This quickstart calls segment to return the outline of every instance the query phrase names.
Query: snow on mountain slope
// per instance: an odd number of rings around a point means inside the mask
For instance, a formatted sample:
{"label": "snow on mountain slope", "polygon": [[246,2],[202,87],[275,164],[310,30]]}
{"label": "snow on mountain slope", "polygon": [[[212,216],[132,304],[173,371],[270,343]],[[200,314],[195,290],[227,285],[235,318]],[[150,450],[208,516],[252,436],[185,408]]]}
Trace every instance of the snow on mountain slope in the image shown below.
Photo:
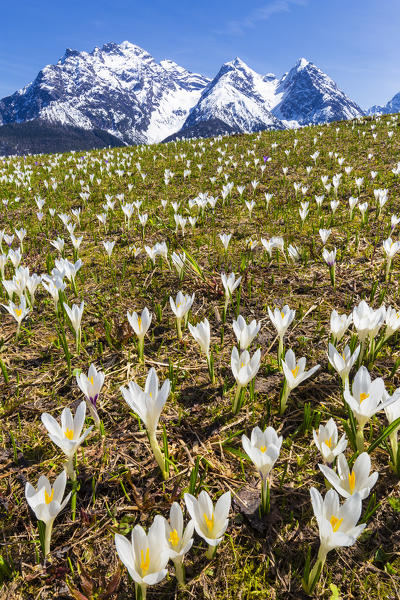
{"label": "snow on mountain slope", "polygon": [[209,79],[190,72],[171,61],[162,61],[159,65],[148,52],[128,42],[118,44],[110,43],[89,53],[68,50],[56,65],[49,65],[42,69],[35,80],[20,91],[0,101],[0,123],[20,122],[40,117],[50,122],[72,125],[89,129],[95,127],[105,130],[130,143],[141,143],[158,141],[181,128],[190,109],[198,100]]}
{"label": "snow on mountain slope", "polygon": [[275,92],[275,104],[271,112],[288,126],[320,123],[355,118],[364,114],[361,108],[341,91],[332,79],[312,63],[301,57],[291,70],[280,79]]}
{"label": "snow on mountain slope", "polygon": [[[300,59],[293,68],[279,79],[273,74],[260,75],[238,58],[224,64],[212,81],[208,78],[188,71],[171,60],[163,60],[159,63],[145,50],[129,42],[118,44],[111,42],[90,52],[82,52],[68,49],[57,64],[44,66],[34,81],[12,95],[0,100],[0,124],[17,123],[38,119],[53,124],[75,126],[89,130],[98,129],[108,132],[126,143],[154,143],[181,132],[195,135],[206,130],[208,136],[214,122],[222,130],[226,124],[226,131],[249,132],[272,128],[277,129],[351,118],[362,115],[363,111],[338,88],[334,81],[306,59]],[[400,93],[388,105],[388,112],[400,105]]]}
{"label": "snow on mountain slope", "polygon": [[238,58],[224,64],[216,76],[202,92],[200,99],[185,121],[184,128],[192,127],[198,123],[214,119],[219,119],[234,128],[244,132],[254,131],[271,128],[283,129],[283,127],[279,120],[271,114],[270,109],[274,103],[277,80],[264,78],[254,71]]}
{"label": "snow on mountain slope", "polygon": [[400,112],[400,93],[397,93],[392,99],[388,101],[386,105],[384,106],[375,105],[368,109],[367,112],[368,115],[397,113]]}

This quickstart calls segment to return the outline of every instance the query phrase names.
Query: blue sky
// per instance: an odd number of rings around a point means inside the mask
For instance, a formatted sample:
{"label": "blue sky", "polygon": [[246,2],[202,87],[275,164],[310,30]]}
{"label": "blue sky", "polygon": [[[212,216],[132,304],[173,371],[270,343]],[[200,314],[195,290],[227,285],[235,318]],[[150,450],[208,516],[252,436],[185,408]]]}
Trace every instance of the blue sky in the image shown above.
{"label": "blue sky", "polygon": [[202,0],[196,3],[168,0],[66,0],[21,0],[2,4],[0,46],[0,98],[10,94],[32,80],[44,65],[57,62],[67,47],[88,51],[109,41],[120,42],[126,40],[143,47],[157,59],[170,58],[189,69],[211,76],[215,75],[222,63],[238,56],[260,73],[273,72],[280,75],[291,67],[303,55],[328,73],[348,95],[363,107],[384,103],[400,90],[400,0],[270,0],[245,2],[237,0]]}

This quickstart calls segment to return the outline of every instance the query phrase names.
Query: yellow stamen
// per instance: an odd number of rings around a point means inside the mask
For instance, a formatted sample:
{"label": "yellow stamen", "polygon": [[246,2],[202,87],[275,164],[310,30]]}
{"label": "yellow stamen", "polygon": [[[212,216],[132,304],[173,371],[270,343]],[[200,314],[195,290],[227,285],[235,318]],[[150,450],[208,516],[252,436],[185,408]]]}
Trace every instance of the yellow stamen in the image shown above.
{"label": "yellow stamen", "polygon": [[343,520],[343,518],[339,519],[332,515],[330,521],[331,524],[333,529],[333,532],[337,532],[339,529]]}
{"label": "yellow stamen", "polygon": [[65,437],[70,440],[72,440],[74,435],[74,431],[72,429],[68,429],[68,427],[65,432]]}
{"label": "yellow stamen", "polygon": [[91,378],[90,377],[89,381],[92,386],[94,384],[94,380],[92,375]]}
{"label": "yellow stamen", "polygon": [[177,546],[179,542],[179,537],[176,529],[174,529],[171,533],[169,537],[169,541],[173,546]]}
{"label": "yellow stamen", "polygon": [[332,437],[328,438],[330,439],[325,440],[324,444],[325,443],[330,449],[332,445]]}
{"label": "yellow stamen", "polygon": [[263,453],[265,453],[267,447],[265,445],[260,447],[260,451]]}
{"label": "yellow stamen", "polygon": [[299,366],[296,366],[295,368],[291,370],[291,371],[293,375],[293,377],[297,377],[299,370]]}
{"label": "yellow stamen", "polygon": [[54,494],[54,490],[53,488],[50,495],[48,494],[46,488],[45,490],[45,503],[48,504],[52,502]]}
{"label": "yellow stamen", "polygon": [[282,320],[285,316],[284,312],[282,312],[281,310],[281,314]]}
{"label": "yellow stamen", "polygon": [[214,524],[214,514],[212,514],[211,519],[208,519],[208,518],[205,512],[204,514],[204,518],[209,531],[211,532],[213,530]]}
{"label": "yellow stamen", "polygon": [[20,317],[22,313],[22,309],[20,308],[15,308],[14,311],[15,309],[15,313],[17,317]]}
{"label": "yellow stamen", "polygon": [[141,552],[141,561],[140,566],[142,570],[142,572],[146,573],[148,571],[150,563],[149,548],[147,548],[146,551],[146,558],[144,558],[144,554],[142,549]]}
{"label": "yellow stamen", "polygon": [[138,327],[140,331],[142,327],[142,321],[140,317],[138,317]]}
{"label": "yellow stamen", "polygon": [[369,397],[369,394],[365,393],[361,393],[360,396],[360,404],[366,399]]}
{"label": "yellow stamen", "polygon": [[348,475],[349,483],[350,493],[353,494],[355,487],[355,485],[356,479],[355,474],[353,469],[352,472]]}

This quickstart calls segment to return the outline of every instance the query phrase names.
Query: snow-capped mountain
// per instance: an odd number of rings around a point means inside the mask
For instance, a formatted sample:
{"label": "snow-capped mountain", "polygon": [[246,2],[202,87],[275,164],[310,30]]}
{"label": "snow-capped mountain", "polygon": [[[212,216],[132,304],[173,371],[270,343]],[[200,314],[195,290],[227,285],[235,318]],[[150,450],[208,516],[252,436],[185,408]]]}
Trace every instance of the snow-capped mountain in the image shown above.
{"label": "snow-capped mountain", "polygon": [[375,105],[368,109],[367,112],[368,115],[374,115],[396,113],[400,112],[400,93],[397,93],[392,99],[388,101],[386,105],[384,106]]}
{"label": "snow-capped mountain", "polygon": [[286,125],[291,126],[313,124],[355,118],[364,114],[361,108],[341,91],[333,80],[315,65],[302,57],[289,72],[283,75],[275,87],[275,102],[272,113]]}
{"label": "snow-capped mountain", "polygon": [[12,95],[0,100],[0,125],[35,120],[52,124],[72,126],[90,130],[103,130],[127,143],[154,143],[168,138],[209,134],[215,124],[220,132],[248,132],[271,128],[277,129],[351,118],[364,114],[362,110],[343,93],[329,77],[313,64],[301,58],[290,71],[279,78],[272,74],[260,75],[238,58],[224,64],[212,80],[200,74],[191,73],[171,60],[163,60],[159,63],[145,50],[126,41],[120,44],[109,43],[90,52],[83,52],[67,49],[63,57],[55,64],[44,67],[34,81]]}
{"label": "snow-capped mountain", "polygon": [[266,129],[284,129],[282,123],[270,113],[270,109],[274,102],[275,80],[268,81],[249,67],[237,57],[232,61],[225,63],[216,76],[203,91],[198,102],[190,112],[183,127],[185,129],[211,119],[218,119],[237,130],[244,132],[256,131]]}
{"label": "snow-capped mountain", "polygon": [[321,123],[358,117],[364,114],[361,108],[341,91],[333,80],[312,63],[303,58],[299,59],[294,67],[280,78],[270,73],[263,76],[254,71],[238,58],[224,64],[217,75],[204,89],[198,102],[190,112],[179,135],[189,130],[193,134],[195,126],[212,119],[219,119],[235,129],[244,132],[272,128],[296,127],[312,123]]}
{"label": "snow-capped mountain", "polygon": [[119,44],[109,43],[88,53],[68,49],[57,64],[47,66],[41,70],[34,81],[14,94],[0,101],[0,124],[25,121],[37,118],[51,122],[76,126],[87,129],[97,128],[105,130],[129,143],[153,143],[180,129],[189,111],[196,103],[202,91],[209,81],[207,77],[189,72],[172,61],[163,61],[159,63],[145,50],[128,42]]}

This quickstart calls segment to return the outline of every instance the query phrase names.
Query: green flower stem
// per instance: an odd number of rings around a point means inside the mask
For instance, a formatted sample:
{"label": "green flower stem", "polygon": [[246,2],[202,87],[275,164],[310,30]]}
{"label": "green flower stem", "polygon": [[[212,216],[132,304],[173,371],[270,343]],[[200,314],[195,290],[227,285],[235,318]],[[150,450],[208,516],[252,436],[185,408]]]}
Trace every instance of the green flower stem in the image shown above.
{"label": "green flower stem", "polygon": [[79,356],[81,344],[81,329],[80,326],[78,330],[76,333],[76,351]]}
{"label": "green flower stem", "polygon": [[260,505],[262,515],[268,514],[270,511],[270,488],[269,481],[267,478],[263,478],[261,484],[261,507]]}
{"label": "green flower stem", "polygon": [[225,296],[225,302],[223,310],[222,322],[225,323],[226,321],[227,310],[229,302],[229,296]]}
{"label": "green flower stem", "polygon": [[389,437],[390,442],[393,454],[393,465],[396,472],[398,471],[398,469],[399,465],[397,464],[398,450],[398,431],[397,429],[391,433]]}
{"label": "green flower stem", "polygon": [[177,323],[176,321],[177,327],[177,331],[178,339],[181,340],[182,340],[182,334],[181,321],[182,320],[177,318]]}
{"label": "green flower stem", "polygon": [[290,395],[290,389],[288,388],[286,378],[284,381],[280,396],[280,408],[279,412],[282,416],[284,412],[285,411],[289,395]]}
{"label": "green flower stem", "polygon": [[330,267],[330,277],[332,285],[333,288],[337,287],[336,286],[335,267],[335,264]]}
{"label": "green flower stem", "polygon": [[356,443],[357,451],[361,453],[364,451],[364,436],[363,427],[358,426],[357,432],[356,435]]}
{"label": "green flower stem", "polygon": [[308,593],[311,595],[318,581],[319,577],[316,579],[319,570],[320,572],[319,576],[321,575],[323,567],[325,563],[327,553],[322,551],[321,547],[320,547],[318,555],[316,562],[309,575],[307,585],[308,583]]}
{"label": "green flower stem", "polygon": [[361,345],[360,352],[357,363],[358,368],[362,363],[364,356],[366,347],[366,343],[365,339],[361,341]]}
{"label": "green flower stem", "polygon": [[54,518],[52,519],[46,523],[45,532],[45,548],[44,553],[47,557],[50,553],[50,546],[52,531],[54,520]]}
{"label": "green flower stem", "polygon": [[184,587],[185,585],[185,568],[183,564],[183,557],[180,557],[174,560],[173,560],[175,571],[176,578],[179,586]]}
{"label": "green flower stem", "polygon": [[135,583],[135,599],[138,600],[146,600],[147,590],[147,585],[145,584],[141,584]]}
{"label": "green flower stem", "polygon": [[211,382],[213,385],[215,382],[214,364],[213,355],[211,351],[211,354],[210,354],[206,356],[207,360],[208,370]]}
{"label": "green flower stem", "polygon": [[161,450],[157,441],[155,431],[148,432],[149,440],[150,444],[155,458],[160,469],[162,473],[162,476],[164,480],[168,479],[169,473],[165,466],[165,458]]}
{"label": "green flower stem", "polygon": [[244,390],[244,388],[238,384],[232,406],[232,410],[233,414],[237,414],[241,406],[242,402],[242,398]]}
{"label": "green flower stem", "polygon": [[144,360],[144,338],[142,337],[138,339],[138,354],[140,362],[143,362]]}
{"label": "green flower stem", "polygon": [[77,287],[76,286],[75,277],[72,277],[71,280],[73,290],[76,297],[78,297]]}
{"label": "green flower stem", "polygon": [[278,354],[277,358],[278,362],[278,368],[282,370],[281,364],[282,366],[283,348],[283,337],[280,336],[279,339]]}
{"label": "green flower stem", "polygon": [[67,475],[71,480],[73,483],[76,479],[76,474],[74,470],[73,461],[73,456],[71,456],[68,460],[64,467],[66,471]]}
{"label": "green flower stem", "polygon": [[215,555],[217,550],[217,546],[213,546],[209,544],[206,552],[206,556],[209,560],[213,559]]}
{"label": "green flower stem", "polygon": [[385,281],[388,282],[389,282],[390,276],[390,272],[392,260],[393,259],[389,258],[387,260],[386,266]]}

